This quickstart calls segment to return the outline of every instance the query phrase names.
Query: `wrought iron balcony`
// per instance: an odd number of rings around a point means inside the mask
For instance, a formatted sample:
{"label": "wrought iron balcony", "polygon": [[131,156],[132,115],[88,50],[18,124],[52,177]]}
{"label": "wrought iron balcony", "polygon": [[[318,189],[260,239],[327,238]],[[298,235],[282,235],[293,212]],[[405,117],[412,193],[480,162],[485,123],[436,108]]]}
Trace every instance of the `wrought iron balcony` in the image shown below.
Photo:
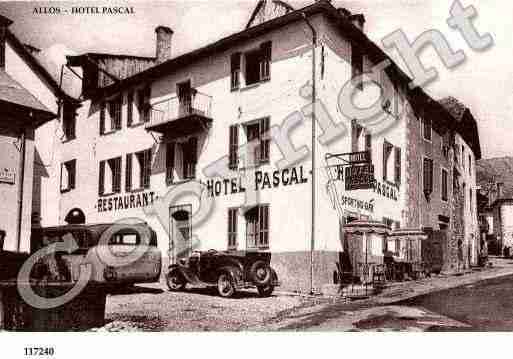
{"label": "wrought iron balcony", "polygon": [[145,125],[146,130],[162,133],[174,137],[178,137],[188,135],[203,130],[212,120],[211,113],[212,101],[212,97],[192,89],[186,96],[176,96],[153,104],[150,110],[150,121]]}

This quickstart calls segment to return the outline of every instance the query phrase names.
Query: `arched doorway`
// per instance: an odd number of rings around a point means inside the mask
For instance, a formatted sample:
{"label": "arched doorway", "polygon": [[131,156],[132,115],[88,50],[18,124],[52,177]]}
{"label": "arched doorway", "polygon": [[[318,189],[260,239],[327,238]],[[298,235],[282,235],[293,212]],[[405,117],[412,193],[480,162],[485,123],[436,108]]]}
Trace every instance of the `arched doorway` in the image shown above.
{"label": "arched doorway", "polygon": [[85,224],[86,220],[85,215],[82,210],[78,208],[73,208],[75,209],[70,210],[64,219],[67,224]]}

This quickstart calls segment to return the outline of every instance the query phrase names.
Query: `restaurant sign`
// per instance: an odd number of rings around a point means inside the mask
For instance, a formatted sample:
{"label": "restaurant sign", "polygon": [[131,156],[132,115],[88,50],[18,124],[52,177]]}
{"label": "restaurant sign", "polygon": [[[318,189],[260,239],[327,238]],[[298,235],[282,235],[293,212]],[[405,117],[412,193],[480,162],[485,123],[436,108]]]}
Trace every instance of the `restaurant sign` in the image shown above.
{"label": "restaurant sign", "polygon": [[0,168],[0,183],[16,184],[15,183],[15,173],[14,169],[6,168]]}
{"label": "restaurant sign", "polygon": [[346,191],[364,189],[373,189],[375,181],[374,176],[374,166],[371,164],[359,164],[345,167],[345,187]]}

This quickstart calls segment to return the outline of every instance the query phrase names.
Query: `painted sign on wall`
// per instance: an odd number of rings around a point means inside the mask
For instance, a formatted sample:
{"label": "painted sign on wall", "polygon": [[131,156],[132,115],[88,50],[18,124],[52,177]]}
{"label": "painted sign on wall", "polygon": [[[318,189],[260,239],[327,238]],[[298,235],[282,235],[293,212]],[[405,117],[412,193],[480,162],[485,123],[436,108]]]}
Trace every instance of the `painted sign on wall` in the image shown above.
{"label": "painted sign on wall", "polygon": [[155,192],[142,192],[124,195],[117,195],[107,198],[98,198],[96,209],[97,208],[98,212],[104,212],[122,210],[145,207],[150,205],[154,203],[155,197]]}
{"label": "painted sign on wall", "polygon": [[0,168],[0,183],[16,184],[15,183],[15,173],[14,169],[8,168]]}

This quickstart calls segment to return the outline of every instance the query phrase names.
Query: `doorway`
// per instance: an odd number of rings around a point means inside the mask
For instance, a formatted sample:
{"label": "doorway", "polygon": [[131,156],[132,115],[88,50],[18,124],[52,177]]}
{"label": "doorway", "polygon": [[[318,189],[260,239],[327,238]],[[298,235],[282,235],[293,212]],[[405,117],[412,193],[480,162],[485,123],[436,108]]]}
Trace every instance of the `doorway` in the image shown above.
{"label": "doorway", "polygon": [[170,207],[170,236],[169,253],[171,264],[176,264],[179,259],[189,257],[192,251],[192,224],[191,220],[192,214],[192,204],[185,204],[187,205],[174,206]]}

